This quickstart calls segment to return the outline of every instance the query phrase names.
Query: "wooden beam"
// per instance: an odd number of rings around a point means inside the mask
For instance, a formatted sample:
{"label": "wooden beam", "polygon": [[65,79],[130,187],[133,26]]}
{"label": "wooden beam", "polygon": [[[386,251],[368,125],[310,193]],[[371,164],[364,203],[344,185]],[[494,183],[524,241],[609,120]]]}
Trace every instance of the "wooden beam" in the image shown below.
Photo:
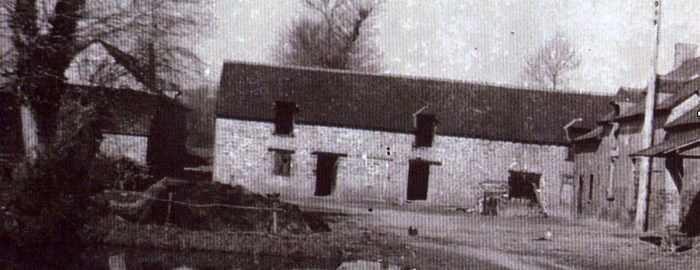
{"label": "wooden beam", "polygon": [[268,151],[270,151],[286,153],[292,154],[296,152],[293,150],[284,149],[276,148],[268,148]]}
{"label": "wooden beam", "polygon": [[324,151],[315,151],[310,154],[315,155],[325,155],[332,156],[343,157],[347,157],[347,154],[343,153],[324,152],[322,152]]}
{"label": "wooden beam", "polygon": [[426,160],[419,158],[417,159],[413,159],[408,161],[411,163],[420,163],[432,165],[442,166],[442,163],[438,161],[434,161]]}

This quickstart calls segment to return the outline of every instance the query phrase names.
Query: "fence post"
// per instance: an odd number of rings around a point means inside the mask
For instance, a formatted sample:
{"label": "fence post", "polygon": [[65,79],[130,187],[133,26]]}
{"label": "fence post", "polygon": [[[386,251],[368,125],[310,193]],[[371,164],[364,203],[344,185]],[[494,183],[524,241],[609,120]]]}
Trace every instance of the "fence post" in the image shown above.
{"label": "fence post", "polygon": [[172,202],[173,193],[171,192],[169,192],[168,195],[168,203],[166,219],[165,224],[168,224],[171,212],[171,208]]}
{"label": "fence post", "polygon": [[272,230],[274,234],[277,234],[277,204],[275,201],[272,206],[272,220],[273,218]]}

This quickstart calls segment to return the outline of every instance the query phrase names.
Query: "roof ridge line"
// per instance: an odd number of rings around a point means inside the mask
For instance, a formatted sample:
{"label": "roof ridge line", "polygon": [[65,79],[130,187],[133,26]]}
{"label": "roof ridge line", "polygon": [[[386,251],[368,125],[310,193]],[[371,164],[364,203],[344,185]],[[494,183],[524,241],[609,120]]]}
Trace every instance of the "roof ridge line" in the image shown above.
{"label": "roof ridge line", "polygon": [[393,73],[386,72],[382,73],[374,73],[361,71],[325,68],[294,65],[284,65],[272,63],[249,61],[229,60],[225,60],[223,64],[224,66],[228,64],[233,65],[240,65],[240,64],[256,66],[261,66],[273,68],[284,68],[289,69],[315,71],[340,74],[359,75],[378,77],[385,77],[406,79],[426,81],[466,84],[490,87],[497,87],[512,90],[523,90],[527,91],[569,95],[597,96],[604,97],[611,97],[615,95],[614,93],[610,94],[596,91],[586,92],[575,90],[558,90],[556,91],[547,89],[504,83],[489,82],[485,81],[460,79],[439,77],[432,77],[424,75],[420,75]]}

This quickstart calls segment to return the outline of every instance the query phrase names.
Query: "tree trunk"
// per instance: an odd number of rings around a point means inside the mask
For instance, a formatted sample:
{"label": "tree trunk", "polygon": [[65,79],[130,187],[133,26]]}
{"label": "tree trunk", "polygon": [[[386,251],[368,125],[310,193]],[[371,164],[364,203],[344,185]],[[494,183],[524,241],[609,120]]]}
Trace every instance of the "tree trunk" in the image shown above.
{"label": "tree trunk", "polygon": [[33,113],[32,114],[31,109],[28,105],[23,105],[20,109],[21,120],[22,130],[22,136],[26,158],[32,163],[37,158],[39,150],[39,145],[37,128]]}

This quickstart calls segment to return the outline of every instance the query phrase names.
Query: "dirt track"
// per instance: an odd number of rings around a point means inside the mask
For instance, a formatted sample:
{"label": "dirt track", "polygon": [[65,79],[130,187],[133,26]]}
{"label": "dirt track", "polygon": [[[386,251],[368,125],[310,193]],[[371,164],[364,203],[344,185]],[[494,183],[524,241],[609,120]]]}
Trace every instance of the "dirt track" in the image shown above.
{"label": "dirt track", "polygon": [[[589,220],[570,220],[559,218],[495,217],[466,214],[461,212],[429,211],[408,211],[394,207],[384,207],[373,205],[372,212],[368,211],[369,205],[356,205],[352,207],[343,207],[326,204],[315,204],[306,202],[307,208],[311,209],[347,213],[348,215],[331,226],[336,230],[342,230],[354,227],[380,233],[400,235],[398,239],[416,254],[407,257],[390,257],[384,259],[402,265],[407,265],[423,269],[607,269],[700,269],[700,248],[680,253],[665,253],[655,246],[638,240],[634,232],[604,222]],[[547,229],[551,230],[554,236],[552,241],[540,241],[536,240],[544,235]],[[416,236],[409,236],[406,229],[410,226],[416,227],[420,233]]]}

